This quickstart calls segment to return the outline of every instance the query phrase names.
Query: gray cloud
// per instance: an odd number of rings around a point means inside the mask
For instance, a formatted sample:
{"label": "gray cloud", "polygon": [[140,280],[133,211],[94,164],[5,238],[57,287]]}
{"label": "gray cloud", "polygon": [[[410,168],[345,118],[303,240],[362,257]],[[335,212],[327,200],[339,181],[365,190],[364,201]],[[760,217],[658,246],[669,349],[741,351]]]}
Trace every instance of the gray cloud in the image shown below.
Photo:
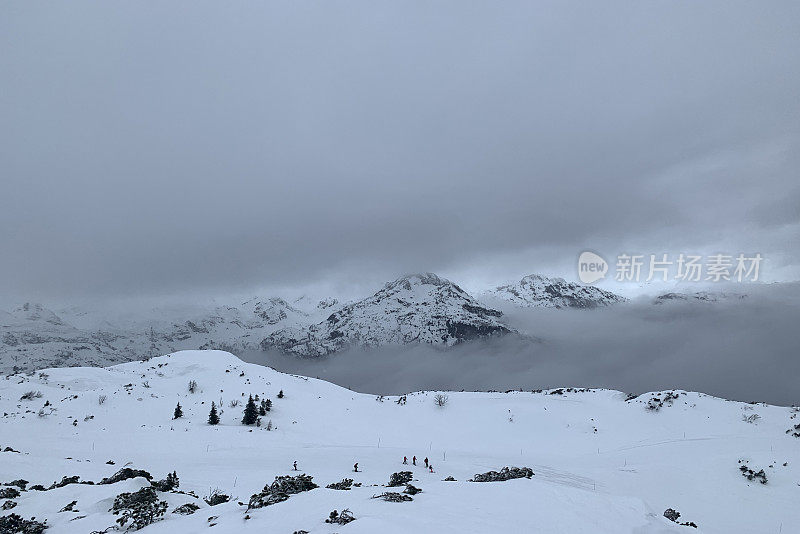
{"label": "gray cloud", "polygon": [[[0,18],[0,124],[0,225],[0,293],[9,299],[231,291],[266,285],[295,285],[323,279],[361,281],[370,287],[403,271],[463,272],[480,263],[504,278],[561,267],[586,246],[611,252],[638,246],[642,253],[689,250],[759,251],[774,260],[784,278],[800,273],[800,212],[796,204],[800,137],[799,8],[796,2],[673,2],[665,3],[445,2],[256,3],[233,6],[206,2],[149,5],[94,3],[82,10],[70,5],[4,4]],[[517,258],[507,264],[491,264],[490,258]]]}

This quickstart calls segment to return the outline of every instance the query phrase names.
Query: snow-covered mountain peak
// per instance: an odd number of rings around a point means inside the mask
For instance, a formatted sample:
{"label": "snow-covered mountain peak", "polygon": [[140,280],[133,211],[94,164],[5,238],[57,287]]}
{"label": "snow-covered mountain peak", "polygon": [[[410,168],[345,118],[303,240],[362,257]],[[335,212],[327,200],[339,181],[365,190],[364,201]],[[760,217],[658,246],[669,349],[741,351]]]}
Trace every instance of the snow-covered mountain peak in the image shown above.
{"label": "snow-covered mountain peak", "polygon": [[285,352],[306,356],[321,356],[352,346],[366,347],[420,343],[448,346],[473,338],[510,333],[510,329],[500,322],[501,312],[484,307],[457,285],[432,273],[408,275],[388,283],[372,296],[344,306],[330,315],[326,320],[305,328],[289,328],[276,331],[262,341],[262,349],[277,348]]}
{"label": "snow-covered mountain peak", "polygon": [[28,302],[13,310],[12,314],[18,319],[33,322],[43,322],[58,326],[64,326],[66,323],[57,315],[51,310],[39,303],[30,303]]}
{"label": "snow-covered mountain peak", "polygon": [[524,277],[518,282],[498,287],[488,291],[485,295],[490,298],[501,299],[522,307],[579,308],[594,308],[626,301],[623,297],[596,287],[570,282],[558,277],[549,277],[538,274],[532,274]]}

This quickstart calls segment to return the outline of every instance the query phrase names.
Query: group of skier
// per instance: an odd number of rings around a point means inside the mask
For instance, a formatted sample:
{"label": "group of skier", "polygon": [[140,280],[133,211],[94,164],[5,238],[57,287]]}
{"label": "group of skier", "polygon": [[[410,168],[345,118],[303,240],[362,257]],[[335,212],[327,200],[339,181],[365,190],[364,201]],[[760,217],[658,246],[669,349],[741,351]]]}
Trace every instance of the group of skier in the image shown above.
{"label": "group of skier", "polygon": [[[434,472],[433,465],[429,461],[427,457],[424,460],[425,469],[426,468],[432,473]],[[298,470],[297,461],[293,461],[293,470],[296,471]],[[417,460],[416,456],[413,455],[412,462],[415,467],[417,464]],[[356,462],[353,467],[354,467],[354,472],[359,472],[358,467],[358,463]],[[402,463],[406,465],[408,464],[408,459],[405,455]]]}
{"label": "group of skier", "polygon": [[[424,460],[424,464],[426,469],[428,469],[432,473],[434,472],[432,463],[429,463],[429,461],[427,457]],[[417,460],[416,456],[412,456],[412,463],[415,467],[417,464],[416,462]],[[403,464],[406,465],[408,464],[408,459],[405,455],[403,459]]]}

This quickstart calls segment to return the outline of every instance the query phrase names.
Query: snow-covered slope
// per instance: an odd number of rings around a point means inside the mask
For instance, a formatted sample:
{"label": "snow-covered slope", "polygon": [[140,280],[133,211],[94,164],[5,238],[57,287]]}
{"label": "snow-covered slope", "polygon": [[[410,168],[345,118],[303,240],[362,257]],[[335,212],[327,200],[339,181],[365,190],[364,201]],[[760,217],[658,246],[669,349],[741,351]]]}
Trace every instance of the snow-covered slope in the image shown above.
{"label": "snow-covered slope", "polygon": [[261,344],[264,349],[277,348],[285,352],[305,356],[322,356],[351,346],[368,347],[421,343],[450,346],[463,341],[487,336],[508,334],[512,331],[500,321],[501,312],[484,307],[457,285],[432,273],[408,275],[386,284],[380,291],[365,299],[343,306],[319,323],[303,328],[283,328],[266,337]]}
{"label": "snow-covered slope", "polygon": [[[449,393],[445,406],[436,406],[435,392],[409,393],[405,398],[362,395],[318,380],[282,374],[217,351],[189,351],[108,368],[59,368],[32,376],[14,375],[0,383],[0,482],[27,480],[19,496],[0,499],[0,515],[48,522],[47,534],[105,532],[119,516],[110,513],[115,496],[151,486],[142,476],[110,484],[70,484],[39,492],[31,486],[48,488],[66,476],[96,483],[125,467],[147,470],[156,480],[175,470],[181,483],[176,491],[156,491],[157,500],[168,503],[163,520],[144,528],[148,533],[241,532],[438,533],[552,532],[604,534],[699,533],[739,534],[795,531],[800,521],[800,439],[785,432],[799,423],[798,409],[727,401],[696,393],[661,392],[634,398],[608,390],[558,390],[498,393]],[[246,510],[249,499],[277,476],[307,473],[319,487],[264,508]],[[392,472],[411,471],[411,484],[423,490],[408,502],[392,503],[371,497],[397,488],[385,488]],[[243,402],[252,394],[273,402],[260,427],[240,425]],[[474,475],[508,466],[531,467],[534,476],[501,482],[468,482]],[[330,511],[349,508],[357,519],[344,527],[324,523]],[[233,497],[230,502],[211,507],[202,500],[214,487]],[[667,507],[681,512],[681,521],[697,523],[697,530],[672,523],[662,516]],[[324,487],[345,477],[360,485],[345,492]],[[206,425],[211,402],[222,407],[219,426]],[[746,479],[747,469],[763,471],[768,483]],[[189,502],[199,507],[191,516],[172,511]],[[172,420],[175,404],[180,403],[185,417]],[[432,473],[421,465],[426,457],[434,464]],[[198,384],[193,394],[187,387],[191,379]]]}
{"label": "snow-covered slope", "polygon": [[552,278],[533,274],[523,277],[520,281],[515,283],[497,287],[484,293],[481,298],[505,300],[522,307],[577,308],[594,308],[624,302],[625,298],[610,292],[591,286],[568,282],[561,278]]}

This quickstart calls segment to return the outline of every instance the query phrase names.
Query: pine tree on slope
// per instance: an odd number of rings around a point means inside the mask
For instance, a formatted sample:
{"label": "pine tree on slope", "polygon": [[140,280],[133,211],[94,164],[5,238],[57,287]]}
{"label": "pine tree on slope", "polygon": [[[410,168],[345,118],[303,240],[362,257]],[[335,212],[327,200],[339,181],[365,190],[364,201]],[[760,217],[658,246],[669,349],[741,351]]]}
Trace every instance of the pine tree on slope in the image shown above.
{"label": "pine tree on slope", "polygon": [[258,410],[253,398],[251,394],[250,396],[244,410],[244,415],[242,420],[242,424],[247,425],[252,425],[256,423],[258,418]]}
{"label": "pine tree on slope", "polygon": [[208,420],[208,424],[211,425],[216,425],[220,422],[215,403],[212,401],[211,409],[209,415]]}

